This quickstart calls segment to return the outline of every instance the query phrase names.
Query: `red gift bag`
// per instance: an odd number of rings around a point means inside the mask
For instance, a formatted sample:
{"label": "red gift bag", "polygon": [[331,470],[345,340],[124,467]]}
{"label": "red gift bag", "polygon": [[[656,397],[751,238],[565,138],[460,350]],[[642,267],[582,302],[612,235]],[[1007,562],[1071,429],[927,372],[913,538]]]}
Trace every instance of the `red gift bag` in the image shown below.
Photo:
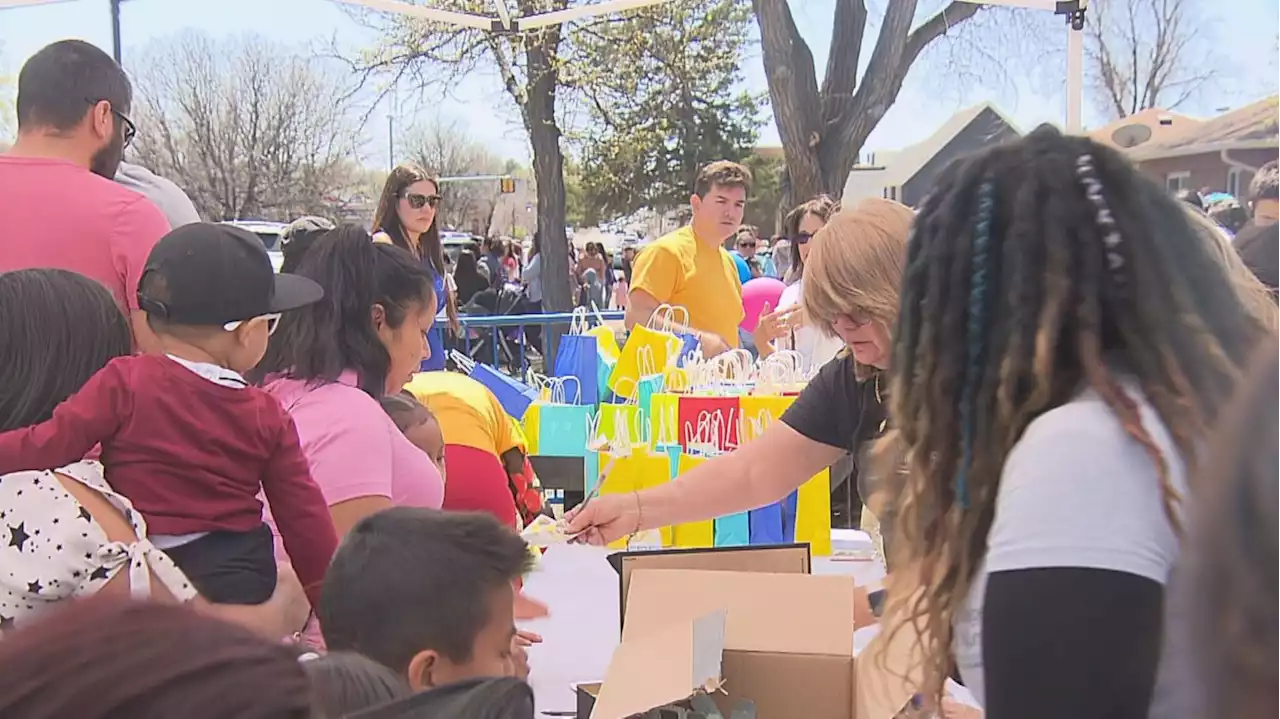
{"label": "red gift bag", "polygon": [[680,395],[677,408],[680,444],[684,451],[705,451],[709,448],[697,446],[709,442],[716,453],[732,451],[739,445],[739,431],[740,399],[735,396],[702,396]]}

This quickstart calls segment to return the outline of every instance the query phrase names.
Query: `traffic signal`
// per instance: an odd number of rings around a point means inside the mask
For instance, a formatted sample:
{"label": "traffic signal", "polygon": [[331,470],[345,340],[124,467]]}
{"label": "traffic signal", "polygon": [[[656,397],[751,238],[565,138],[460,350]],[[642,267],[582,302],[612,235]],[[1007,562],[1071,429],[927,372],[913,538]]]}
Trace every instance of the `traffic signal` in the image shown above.
{"label": "traffic signal", "polygon": [[500,192],[503,194],[511,194],[515,192],[515,179],[510,177],[500,178]]}

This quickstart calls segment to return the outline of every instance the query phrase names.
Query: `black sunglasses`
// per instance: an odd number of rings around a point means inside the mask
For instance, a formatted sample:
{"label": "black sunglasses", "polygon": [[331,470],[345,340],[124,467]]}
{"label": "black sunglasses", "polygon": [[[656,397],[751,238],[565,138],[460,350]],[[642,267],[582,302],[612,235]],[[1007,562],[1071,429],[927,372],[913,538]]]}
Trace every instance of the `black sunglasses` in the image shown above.
{"label": "black sunglasses", "polygon": [[128,148],[136,137],[137,129],[133,121],[123,113],[119,111],[106,99],[96,100],[86,98],[86,102],[95,106],[100,102],[108,102],[109,111],[120,120],[124,128],[124,136],[123,147]]}
{"label": "black sunglasses", "polygon": [[812,238],[812,233],[800,232],[790,238],[792,243],[798,245],[803,245],[808,243]]}
{"label": "black sunglasses", "polygon": [[442,199],[440,195],[427,195],[412,193],[403,195],[411,208],[417,210],[429,204],[432,208],[436,208]]}

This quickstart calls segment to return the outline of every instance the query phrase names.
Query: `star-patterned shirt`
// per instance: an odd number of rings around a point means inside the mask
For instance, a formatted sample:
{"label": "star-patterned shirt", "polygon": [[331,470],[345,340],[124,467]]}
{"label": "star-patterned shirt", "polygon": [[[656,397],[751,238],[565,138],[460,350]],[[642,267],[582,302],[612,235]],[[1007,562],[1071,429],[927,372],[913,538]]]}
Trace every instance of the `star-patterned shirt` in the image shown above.
{"label": "star-patterned shirt", "polygon": [[0,476],[0,632],[19,626],[48,609],[52,604],[70,598],[81,598],[95,594],[120,571],[128,570],[131,593],[136,599],[149,597],[151,572],[180,601],[188,601],[197,595],[189,581],[167,556],[149,543],[145,521],[125,497],[113,491],[103,478],[102,466],[96,462],[79,462],[60,469],[57,473],[95,490],[124,515],[139,539],[131,543],[109,541],[103,528],[50,471],[26,471]]}

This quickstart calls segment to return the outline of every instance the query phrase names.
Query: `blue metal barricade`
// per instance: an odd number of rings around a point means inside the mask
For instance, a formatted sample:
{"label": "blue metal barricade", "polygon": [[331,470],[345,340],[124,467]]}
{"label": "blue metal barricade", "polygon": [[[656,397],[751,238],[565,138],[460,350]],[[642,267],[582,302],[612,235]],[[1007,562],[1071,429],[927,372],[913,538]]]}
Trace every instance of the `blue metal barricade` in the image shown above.
{"label": "blue metal barricade", "polygon": [[[573,319],[572,313],[548,313],[496,316],[460,316],[459,320],[462,330],[460,338],[448,340],[450,348],[458,349],[475,360],[522,378],[531,364],[527,350],[531,348],[544,358],[543,372],[548,371],[551,361],[546,355],[544,342],[550,334],[550,329],[557,325],[568,327]],[[588,314],[588,321],[593,325],[601,321],[622,321],[625,314],[621,309]]]}

